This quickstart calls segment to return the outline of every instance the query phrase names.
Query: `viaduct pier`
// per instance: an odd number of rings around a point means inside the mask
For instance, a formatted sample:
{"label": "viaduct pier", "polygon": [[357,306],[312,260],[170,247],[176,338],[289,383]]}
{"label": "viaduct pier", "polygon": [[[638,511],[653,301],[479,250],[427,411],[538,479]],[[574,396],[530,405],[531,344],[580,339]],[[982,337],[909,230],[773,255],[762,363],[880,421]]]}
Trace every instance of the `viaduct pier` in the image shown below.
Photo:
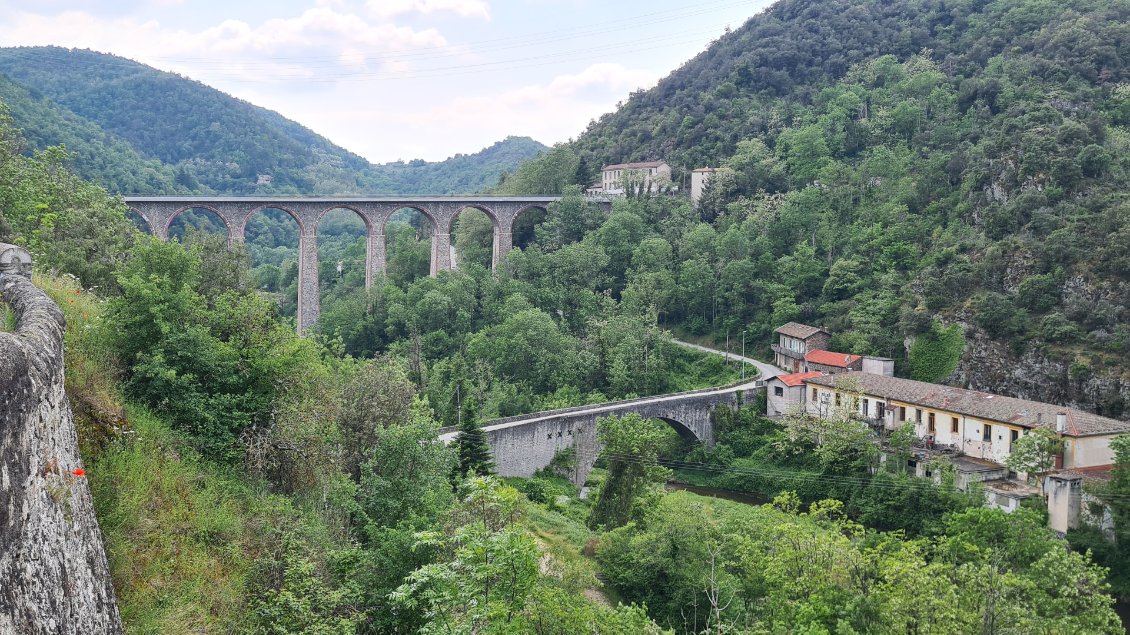
{"label": "viaduct pier", "polygon": [[[317,239],[319,222],[328,212],[338,209],[351,210],[365,223],[367,239],[366,258],[366,287],[371,286],[374,275],[385,272],[386,256],[385,227],[392,215],[403,209],[416,210],[430,221],[433,229],[430,270],[432,275],[454,268],[451,257],[451,229],[456,218],[465,209],[477,209],[486,214],[493,224],[493,266],[497,268],[512,248],[514,223],[522,214],[535,209],[544,210],[560,197],[326,197],[153,197],[129,196],[124,198],[127,205],[144,220],[152,234],[163,240],[168,238],[170,226],[177,216],[191,209],[207,211],[220,219],[226,229],[230,244],[244,241],[248,222],[255,213],[269,209],[281,210],[294,219],[299,229],[299,258],[298,331],[305,332],[317,322],[320,310]],[[606,199],[591,199],[588,201],[610,210],[612,204]]]}

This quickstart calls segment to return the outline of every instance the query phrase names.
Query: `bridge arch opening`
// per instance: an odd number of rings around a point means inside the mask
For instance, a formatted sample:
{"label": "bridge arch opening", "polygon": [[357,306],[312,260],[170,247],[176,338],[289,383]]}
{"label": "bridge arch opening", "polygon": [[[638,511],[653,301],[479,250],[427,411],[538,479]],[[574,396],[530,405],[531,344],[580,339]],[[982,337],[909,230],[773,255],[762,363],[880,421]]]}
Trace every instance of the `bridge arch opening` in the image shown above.
{"label": "bridge arch opening", "polygon": [[223,235],[230,243],[232,236],[231,230],[221,215],[213,209],[205,207],[189,207],[177,211],[169,218],[166,234],[169,240],[185,241],[186,234],[193,232],[199,232]]}
{"label": "bridge arch opening", "polygon": [[656,417],[654,418],[666,424],[676,433],[681,441],[686,445],[693,445],[701,441],[696,433],[683,423],[671,418],[665,417]]}
{"label": "bridge arch opening", "polygon": [[287,316],[295,316],[297,312],[299,281],[299,248],[301,237],[301,220],[288,209],[273,207],[262,207],[253,210],[244,222],[243,236],[251,267],[250,280],[255,288],[275,299],[279,306],[280,314]]}
{"label": "bridge arch opening", "polygon": [[455,268],[462,268],[468,265],[477,265],[489,271],[494,265],[498,227],[498,221],[489,209],[479,206],[467,206],[458,211],[452,219],[449,231],[451,238],[452,263]]}
{"label": "bridge arch opening", "polygon": [[330,309],[336,300],[361,291],[365,288],[369,228],[367,220],[355,209],[348,207],[335,207],[324,212],[318,220],[316,230],[319,267],[319,288],[323,311]]}
{"label": "bridge arch opening", "polygon": [[140,232],[152,236],[153,234],[153,229],[149,220],[139,212],[132,208],[127,208],[126,216]]}
{"label": "bridge arch opening", "polygon": [[386,274],[391,281],[399,286],[406,286],[415,280],[430,275],[437,224],[434,218],[423,209],[412,207],[407,207],[399,209],[387,218],[383,229],[386,245]]}
{"label": "bridge arch opening", "polygon": [[513,246],[524,250],[531,244],[536,243],[536,228],[547,219],[548,213],[547,208],[540,206],[528,206],[519,211],[515,217],[512,226],[512,236]]}

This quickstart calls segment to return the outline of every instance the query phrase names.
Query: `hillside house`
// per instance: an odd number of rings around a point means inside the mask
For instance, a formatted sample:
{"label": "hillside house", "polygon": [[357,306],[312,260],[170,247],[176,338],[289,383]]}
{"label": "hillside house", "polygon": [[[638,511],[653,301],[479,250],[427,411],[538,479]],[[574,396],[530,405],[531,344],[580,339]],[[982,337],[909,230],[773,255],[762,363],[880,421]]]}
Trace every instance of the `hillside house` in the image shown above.
{"label": "hillside house", "polygon": [[690,196],[692,203],[697,203],[701,198],[706,185],[710,178],[721,168],[705,167],[695,169],[691,172],[690,187]]}
{"label": "hillside house", "polygon": [[804,411],[806,387],[803,380],[822,375],[819,371],[779,375],[771,378],[766,382],[767,398],[766,406],[767,410],[766,414],[770,417],[779,417],[792,412]]}
{"label": "hillside house", "polygon": [[[1108,470],[1115,459],[1109,443],[1115,436],[1130,432],[1130,423],[1071,408],[959,388],[863,372],[840,373],[805,378],[805,411],[814,416],[827,416],[834,412],[848,412],[879,428],[892,430],[911,424],[927,451],[949,454],[957,470],[959,487],[976,480],[984,483],[990,503],[1008,510],[1015,509],[1023,499],[1037,495],[1037,490],[1026,485],[1027,475],[1012,474],[1003,464],[1015,443],[1036,427],[1055,431],[1064,441],[1064,451],[1056,458],[1055,467],[1060,475]],[[1072,499],[1072,487],[1079,488],[1070,478],[1054,475],[1044,481],[1056,480],[1059,510],[1054,516],[1052,526],[1061,532],[1079,517],[1079,510],[1070,508],[1065,501],[1082,499],[1077,495]],[[923,465],[914,465],[916,473],[923,475]]]}
{"label": "hillside house", "polygon": [[792,373],[806,372],[805,355],[811,351],[826,349],[830,343],[831,334],[822,328],[790,322],[773,331],[779,336],[778,343],[771,346],[774,353],[774,365]]}
{"label": "hillside house", "polygon": [[655,161],[615,164],[603,166],[600,188],[602,194],[606,196],[623,196],[628,185],[637,185],[642,182],[648,192],[658,191],[660,186],[665,183],[669,184],[671,177],[671,167],[664,161]]}

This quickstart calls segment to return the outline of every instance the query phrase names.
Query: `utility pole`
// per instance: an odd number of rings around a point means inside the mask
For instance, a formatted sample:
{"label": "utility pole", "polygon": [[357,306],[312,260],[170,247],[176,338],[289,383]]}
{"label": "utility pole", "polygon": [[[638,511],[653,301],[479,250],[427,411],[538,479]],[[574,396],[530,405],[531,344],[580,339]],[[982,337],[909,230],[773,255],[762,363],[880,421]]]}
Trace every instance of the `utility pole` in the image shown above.
{"label": "utility pole", "polygon": [[741,328],[741,381],[746,381],[746,330]]}

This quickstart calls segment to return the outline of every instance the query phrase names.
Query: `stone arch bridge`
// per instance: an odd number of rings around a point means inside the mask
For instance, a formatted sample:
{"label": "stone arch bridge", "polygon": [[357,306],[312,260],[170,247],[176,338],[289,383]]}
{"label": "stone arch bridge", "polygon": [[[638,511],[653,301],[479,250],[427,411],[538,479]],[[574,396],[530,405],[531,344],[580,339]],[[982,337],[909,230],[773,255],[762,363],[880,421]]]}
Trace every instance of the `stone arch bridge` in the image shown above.
{"label": "stone arch bridge", "polygon": [[[316,323],[320,310],[317,228],[325,214],[336,209],[347,209],[357,214],[366,225],[367,238],[366,261],[366,287],[370,287],[375,273],[384,273],[386,261],[385,226],[392,215],[403,209],[415,210],[430,220],[433,230],[431,264],[431,275],[453,268],[450,231],[456,218],[462,211],[473,208],[484,212],[494,225],[492,266],[497,267],[513,247],[513,224],[523,213],[535,209],[544,209],[559,197],[383,197],[379,198],[241,197],[125,197],[126,204],[145,221],[152,233],[163,240],[167,239],[170,226],[178,215],[191,209],[206,210],[216,215],[225,225],[230,243],[244,241],[247,223],[255,213],[268,209],[278,209],[288,214],[296,221],[299,231],[299,260],[298,331],[304,332]],[[611,203],[606,199],[589,199],[609,210]]]}
{"label": "stone arch bridge", "polygon": [[[597,439],[597,422],[599,418],[637,413],[644,417],[663,420],[685,439],[714,446],[714,423],[711,414],[717,406],[735,407],[754,402],[757,390],[765,385],[763,380],[752,380],[728,386],[526,414],[488,422],[484,426],[498,475],[528,477],[548,465],[559,452],[572,448],[576,454],[576,464],[570,478],[578,487],[585,482],[601,449]],[[446,443],[454,441],[457,433],[454,428],[440,429],[440,440]]]}

